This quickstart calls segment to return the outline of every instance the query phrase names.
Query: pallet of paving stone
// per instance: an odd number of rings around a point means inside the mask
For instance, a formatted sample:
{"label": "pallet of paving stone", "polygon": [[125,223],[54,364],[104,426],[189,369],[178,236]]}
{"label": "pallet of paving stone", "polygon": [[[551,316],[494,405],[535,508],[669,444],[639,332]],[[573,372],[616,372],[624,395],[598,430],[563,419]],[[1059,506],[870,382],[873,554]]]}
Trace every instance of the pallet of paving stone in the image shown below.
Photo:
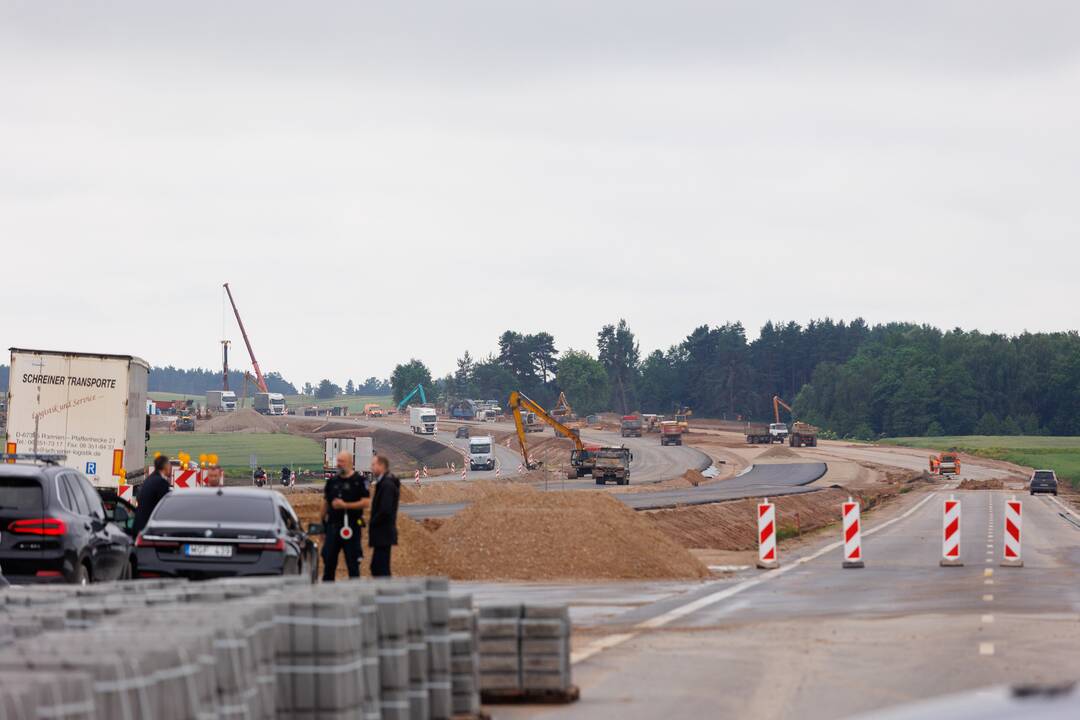
{"label": "pallet of paving stone", "polygon": [[568,704],[580,700],[580,690],[578,686],[572,685],[564,689],[532,690],[481,690],[481,701],[486,704]]}

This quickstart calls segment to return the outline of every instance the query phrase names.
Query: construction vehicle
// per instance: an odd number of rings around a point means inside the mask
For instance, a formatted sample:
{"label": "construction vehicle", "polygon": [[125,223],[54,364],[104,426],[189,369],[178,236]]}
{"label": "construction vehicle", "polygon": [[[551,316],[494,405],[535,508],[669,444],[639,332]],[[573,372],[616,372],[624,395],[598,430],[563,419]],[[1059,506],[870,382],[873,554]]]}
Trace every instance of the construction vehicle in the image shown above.
{"label": "construction vehicle", "polygon": [[352,454],[355,468],[366,475],[371,459],[375,452],[372,437],[348,437],[328,437],[324,439],[324,461],[323,472],[324,478],[328,480],[337,474],[336,459],[341,452],[347,452]]}
{"label": "construction vehicle", "polygon": [[383,417],[385,413],[381,405],[374,403],[369,403],[364,406],[364,414],[369,417]]}
{"label": "construction vehicle", "polygon": [[676,421],[664,421],[660,423],[660,443],[662,446],[673,445],[682,446],[682,429]]}
{"label": "construction vehicle", "polygon": [[644,414],[641,416],[645,432],[655,433],[660,431],[660,424],[662,420],[662,416],[655,414]]}
{"label": "construction vehicle", "polygon": [[409,404],[413,397],[419,394],[421,405],[426,405],[427,403],[426,394],[422,385],[418,384],[415,388],[403,397],[396,407],[397,411],[400,411]]}
{"label": "construction vehicle", "polygon": [[240,330],[246,346],[255,374],[257,385],[261,393],[269,393],[265,378],[255,357],[253,351],[248,335],[240,317],[239,312],[232,295],[228,283],[224,283],[223,286],[227,294]]}
{"label": "construction vehicle", "polygon": [[195,420],[193,415],[185,411],[178,415],[175,425],[175,430],[178,432],[193,432],[195,429]]}
{"label": "construction vehicle", "polygon": [[435,409],[428,407],[410,407],[410,426],[413,433],[418,434],[435,435],[437,432],[437,417]]}
{"label": "construction vehicle", "polygon": [[955,452],[951,451],[929,456],[929,461],[930,473],[937,475],[959,475],[961,471],[961,465],[959,457]]}
{"label": "construction vehicle", "polygon": [[774,437],[770,432],[770,424],[758,422],[747,422],[744,431],[747,444],[770,444],[774,441]]}
{"label": "construction vehicle", "polygon": [[580,421],[574,412],[567,399],[564,392],[560,392],[560,394],[555,405],[550,412],[551,417],[557,420],[566,426],[572,428],[580,426]]}
{"label": "construction vehicle", "polygon": [[788,444],[792,447],[817,447],[817,442],[818,428],[807,423],[798,421],[792,423],[790,432],[788,436]]}
{"label": "construction vehicle", "polygon": [[687,407],[682,407],[679,411],[675,413],[674,421],[678,423],[682,433],[687,434],[690,432],[689,419],[692,414],[692,410]]}
{"label": "construction vehicle", "polygon": [[237,408],[237,400],[235,392],[228,390],[220,391],[208,391],[206,394],[206,409],[213,412],[234,412]]}
{"label": "construction vehicle", "polygon": [[[584,473],[580,471],[585,467],[591,472],[591,461],[581,454],[587,449],[580,438],[580,432],[576,429],[569,428],[553,417],[539,405],[518,391],[512,391],[509,398],[509,406],[512,412],[524,466],[530,470],[536,469],[540,464],[530,461],[526,439],[527,428],[526,415],[532,415],[533,424],[539,426],[541,420],[552,426],[556,433],[569,438],[575,446],[571,459],[573,469],[568,475],[572,477],[581,477]],[[574,465],[574,453],[578,454],[577,465]]]}
{"label": "construction vehicle", "polygon": [[[526,412],[523,417],[524,428],[526,433],[543,432],[544,429],[543,425],[536,414],[531,412]],[[559,435],[559,431],[556,428],[555,433]]]}
{"label": "construction vehicle", "polygon": [[[598,456],[607,451],[613,451],[607,459],[608,468],[604,470],[604,477],[621,477],[628,480],[629,474],[629,465],[633,455],[627,455],[624,464],[622,458],[628,451],[623,447],[586,446],[581,439],[579,430],[565,425],[553,417],[539,405],[518,391],[512,391],[508,404],[512,412],[524,466],[529,470],[537,469],[541,464],[530,460],[526,438],[527,428],[525,418],[526,414],[533,414],[535,424],[545,423],[551,426],[557,434],[569,438],[574,444],[570,460],[571,469],[567,473],[568,478],[580,478],[587,474],[594,474]],[[625,465],[625,472],[620,472],[616,467],[621,464]]]}
{"label": "construction vehicle", "polygon": [[480,436],[470,437],[468,445],[469,449],[469,469],[473,471],[482,470],[494,470],[496,466],[496,460],[493,451],[494,442],[492,436]]}
{"label": "construction vehicle", "polygon": [[601,448],[594,451],[593,466],[591,473],[597,485],[604,485],[609,480],[614,480],[617,485],[628,485],[630,477],[630,464],[633,458],[631,451],[626,446]]}
{"label": "construction vehicle", "polygon": [[32,349],[11,348],[7,394],[7,419],[4,452],[13,455],[21,453],[63,456],[62,465],[82,472],[96,487],[115,488],[144,475],[150,418],[147,413],[148,362],[129,355],[92,354]]}
{"label": "construction vehicle", "polygon": [[286,415],[286,407],[284,395],[280,393],[262,392],[254,394],[253,407],[256,412],[265,415]]}
{"label": "construction vehicle", "polygon": [[621,437],[642,437],[643,425],[641,417],[635,414],[622,416],[620,423],[620,431]]}

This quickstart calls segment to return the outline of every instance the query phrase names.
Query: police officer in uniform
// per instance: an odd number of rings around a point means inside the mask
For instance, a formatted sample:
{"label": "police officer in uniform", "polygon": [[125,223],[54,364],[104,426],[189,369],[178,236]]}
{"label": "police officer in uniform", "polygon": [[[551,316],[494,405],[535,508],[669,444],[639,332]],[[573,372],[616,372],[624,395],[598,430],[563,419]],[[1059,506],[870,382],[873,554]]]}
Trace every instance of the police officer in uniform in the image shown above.
{"label": "police officer in uniform", "polygon": [[[363,512],[370,504],[369,492],[363,475],[354,469],[352,453],[342,452],[336,458],[338,474],[326,482],[324,490],[324,523],[326,532],[323,553],[324,567],[323,582],[334,582],[339,553],[344,550],[346,568],[350,578],[360,577],[360,562],[362,555],[361,530],[363,526]],[[348,532],[341,532],[346,527]]]}

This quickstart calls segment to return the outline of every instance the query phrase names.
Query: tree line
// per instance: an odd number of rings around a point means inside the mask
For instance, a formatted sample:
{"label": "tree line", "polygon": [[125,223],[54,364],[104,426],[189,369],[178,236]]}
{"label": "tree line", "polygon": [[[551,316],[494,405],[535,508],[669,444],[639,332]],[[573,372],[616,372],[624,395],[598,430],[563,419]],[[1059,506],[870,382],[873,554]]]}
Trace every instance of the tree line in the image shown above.
{"label": "tree line", "polygon": [[[209,391],[222,389],[222,371],[199,368],[185,369],[168,366],[164,367],[151,367],[147,386],[150,391],[201,395]],[[292,395],[297,393],[296,386],[285,380],[279,372],[269,372],[264,375],[269,391]],[[229,388],[240,396],[244,379],[244,372],[230,370],[229,375]]]}
{"label": "tree line", "polygon": [[740,322],[698,327],[677,344],[642,355],[636,337],[624,319],[598,330],[595,350],[558,349],[550,333],[524,334],[508,330],[498,338],[498,352],[478,360],[465,350],[454,371],[434,380],[426,364],[415,358],[396,367],[390,381],[397,402],[420,382],[433,400],[471,398],[503,401],[516,388],[549,408],[561,390],[580,414],[602,411],[670,413],[682,407],[691,407],[696,415],[736,420],[771,420],[774,394],[794,405],[795,416],[842,437],[868,439],[885,436],[943,434],[1080,434],[1080,336],[1075,332],[1007,335],[958,330],[944,331],[925,325],[894,323],[870,326],[861,319],[848,322],[822,319],[805,324],[767,322],[752,341]]}

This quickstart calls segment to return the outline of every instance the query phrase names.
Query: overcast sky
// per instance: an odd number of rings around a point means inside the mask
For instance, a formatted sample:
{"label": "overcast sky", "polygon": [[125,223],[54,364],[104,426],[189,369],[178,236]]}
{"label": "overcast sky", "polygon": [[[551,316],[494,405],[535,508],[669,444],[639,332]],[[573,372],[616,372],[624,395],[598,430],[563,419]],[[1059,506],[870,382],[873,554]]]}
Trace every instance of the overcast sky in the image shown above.
{"label": "overcast sky", "polygon": [[626,317],[645,351],[678,342],[697,325],[742,321],[753,338],[763,321],[865,317],[870,323],[903,320],[1011,333],[1076,328],[1080,159],[1080,8],[1075,2],[784,3],[605,0],[374,3],[0,1],[0,236],[4,270],[0,342],[18,346],[137,354],[158,365],[219,367],[221,333],[237,342],[233,365],[249,368],[233,318],[223,316],[221,283],[230,281],[261,365],[297,382],[387,376],[396,362],[415,356],[443,375],[465,349],[482,358],[505,329],[552,332],[559,347],[594,350],[599,326]]}

